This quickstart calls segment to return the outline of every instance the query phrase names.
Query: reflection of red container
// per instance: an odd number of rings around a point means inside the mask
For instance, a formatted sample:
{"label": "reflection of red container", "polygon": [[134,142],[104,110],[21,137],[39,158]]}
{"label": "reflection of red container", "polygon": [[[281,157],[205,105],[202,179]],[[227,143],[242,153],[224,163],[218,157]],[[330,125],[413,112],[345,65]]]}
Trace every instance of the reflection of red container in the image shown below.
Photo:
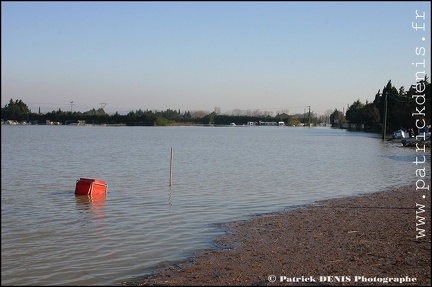
{"label": "reflection of red container", "polygon": [[104,197],[106,192],[107,186],[105,182],[101,180],[84,178],[80,178],[80,180],[77,180],[75,192],[75,195],[85,195],[93,197]]}

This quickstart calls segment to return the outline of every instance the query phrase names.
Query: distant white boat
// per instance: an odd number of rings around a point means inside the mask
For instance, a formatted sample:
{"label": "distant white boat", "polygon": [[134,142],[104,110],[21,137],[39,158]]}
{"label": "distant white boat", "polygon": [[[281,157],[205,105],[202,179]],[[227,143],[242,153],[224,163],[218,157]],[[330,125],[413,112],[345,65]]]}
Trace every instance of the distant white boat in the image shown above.
{"label": "distant white boat", "polygon": [[[410,132],[402,128],[393,133],[393,135],[392,139],[404,139],[415,138],[414,132],[411,129],[411,135]],[[426,125],[426,126],[422,128],[418,128],[417,135],[417,137],[420,137],[424,139],[425,140],[430,139],[431,135],[431,127],[430,125]]]}
{"label": "distant white boat", "polygon": [[429,141],[430,143],[431,138],[431,134],[430,125],[428,125],[423,128],[419,129],[417,135],[414,135],[414,133],[411,129],[411,135],[410,132],[402,128],[398,130],[393,133],[393,137],[388,141],[401,142],[403,146],[407,146],[412,145],[416,143]]}
{"label": "distant white boat", "polygon": [[394,131],[393,135],[393,139],[403,139],[410,138],[409,132],[402,128],[396,131]]}

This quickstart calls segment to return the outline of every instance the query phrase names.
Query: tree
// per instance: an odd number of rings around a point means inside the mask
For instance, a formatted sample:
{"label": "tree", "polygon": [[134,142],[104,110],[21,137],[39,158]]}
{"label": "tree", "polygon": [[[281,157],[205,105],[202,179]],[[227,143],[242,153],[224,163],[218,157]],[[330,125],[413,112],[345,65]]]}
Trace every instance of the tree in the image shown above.
{"label": "tree", "polygon": [[364,108],[363,116],[364,118],[365,130],[369,130],[379,132],[380,130],[381,117],[378,108],[372,103],[367,103]]}
{"label": "tree", "polygon": [[21,99],[13,101],[11,97],[9,104],[5,105],[5,107],[1,109],[2,118],[13,120],[21,121],[22,120],[28,120],[30,115],[31,111],[28,107]]}
{"label": "tree", "polygon": [[330,122],[332,127],[342,127],[342,125],[344,121],[344,117],[343,112],[339,111],[336,108],[333,113],[330,116]]}
{"label": "tree", "polygon": [[363,124],[364,122],[364,111],[365,105],[358,100],[357,100],[350,106],[346,113],[346,120],[353,124]]}

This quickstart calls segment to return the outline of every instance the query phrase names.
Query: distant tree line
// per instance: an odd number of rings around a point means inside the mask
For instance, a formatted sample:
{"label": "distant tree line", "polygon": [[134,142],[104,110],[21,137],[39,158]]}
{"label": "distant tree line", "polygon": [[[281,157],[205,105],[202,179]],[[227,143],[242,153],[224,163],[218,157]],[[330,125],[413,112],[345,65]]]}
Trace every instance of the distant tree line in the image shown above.
{"label": "distant tree line", "polygon": [[99,125],[103,124],[114,125],[141,126],[163,126],[179,124],[192,124],[229,125],[230,123],[245,124],[248,122],[271,121],[283,121],[286,123],[291,122],[300,123],[296,116],[286,116],[283,118],[279,114],[275,116],[264,115],[260,116],[232,115],[220,115],[215,112],[209,113],[198,113],[194,115],[189,111],[182,113],[178,110],[168,109],[164,111],[139,110],[131,111],[125,115],[122,115],[117,112],[112,115],[107,114],[102,108],[94,109],[84,112],[74,111],[74,112],[58,110],[50,112],[44,114],[31,112],[27,105],[21,100],[11,100],[5,107],[1,109],[1,116],[3,120],[12,120],[20,122],[24,121],[33,124],[44,124],[48,121],[55,122],[65,125],[78,122],[83,121],[87,124],[92,124]]}
{"label": "distant tree line", "polygon": [[386,100],[387,98],[387,130],[391,132],[402,127],[407,128],[414,127],[416,119],[413,115],[418,107],[414,97],[419,91],[419,85],[424,86],[425,110],[425,120],[428,125],[431,121],[430,109],[431,87],[426,76],[425,79],[410,87],[406,92],[403,86],[398,89],[393,86],[390,79],[383,89],[378,91],[373,102],[362,103],[359,99],[350,105],[345,114],[336,109],[328,116],[319,117],[313,113],[290,115],[284,113],[273,116],[267,114],[259,115],[230,115],[220,114],[218,110],[210,113],[192,113],[188,111],[182,113],[178,110],[168,109],[164,111],[139,110],[131,111],[124,116],[117,112],[111,115],[107,114],[103,108],[94,109],[84,112],[74,111],[76,112],[58,110],[43,114],[32,112],[22,100],[15,100],[11,99],[5,107],[1,109],[1,120],[12,120],[21,122],[25,121],[32,124],[44,124],[48,121],[57,122],[63,125],[83,121],[87,124],[96,124],[139,126],[162,126],[180,124],[228,125],[232,123],[239,125],[249,122],[277,122],[282,121],[287,125],[308,125],[309,121],[313,125],[330,122],[333,127],[341,127],[346,123],[363,126],[366,131],[378,132],[382,131],[385,112]]}
{"label": "distant tree line", "polygon": [[[386,100],[387,102],[387,125],[386,129],[391,132],[403,128],[407,129],[415,127],[415,122],[419,117],[417,109],[425,113],[423,118],[427,124],[431,124],[431,113],[430,109],[431,103],[431,86],[426,76],[425,79],[418,82],[410,87],[407,92],[403,86],[398,89],[392,85],[391,80],[380,90],[376,93],[374,101],[363,103],[359,100],[355,101],[348,109],[344,115],[341,111],[336,110],[331,114],[330,119],[332,126],[339,127],[345,122],[358,126],[363,126],[364,131],[381,132],[383,128],[384,119],[386,111]],[[424,105],[419,106],[418,102],[416,102],[416,98],[420,93],[424,99]]]}

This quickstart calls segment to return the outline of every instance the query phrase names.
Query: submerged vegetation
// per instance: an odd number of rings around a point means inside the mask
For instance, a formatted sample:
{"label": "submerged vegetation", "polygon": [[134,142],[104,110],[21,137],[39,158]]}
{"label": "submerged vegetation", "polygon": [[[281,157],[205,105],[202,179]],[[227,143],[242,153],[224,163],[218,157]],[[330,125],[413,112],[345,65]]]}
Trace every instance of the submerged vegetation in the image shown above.
{"label": "submerged vegetation", "polygon": [[[345,113],[335,109],[331,114],[318,116],[314,113],[309,113],[290,115],[283,113],[273,115],[266,113],[249,112],[245,114],[239,111],[230,115],[221,113],[217,107],[212,113],[202,111],[196,112],[175,110],[155,111],[138,109],[122,115],[117,112],[110,115],[105,112],[103,108],[93,109],[85,112],[73,111],[63,111],[59,109],[48,113],[33,113],[22,100],[11,100],[1,111],[2,123],[8,120],[33,124],[56,124],[63,125],[84,123],[98,125],[156,126],[179,125],[228,125],[232,123],[242,125],[251,122],[282,122],[289,126],[329,124],[334,127],[352,127],[366,131],[379,132],[383,130],[383,119],[387,113],[387,130],[392,131],[403,127],[408,128],[414,126],[416,118],[416,111],[421,111],[421,117],[430,125],[430,100],[431,96],[430,87],[427,77],[425,79],[411,86],[407,92],[404,87],[397,88],[392,85],[391,80],[380,90],[376,94],[373,102],[362,103],[359,99],[350,105]],[[419,109],[419,96],[424,102],[423,110]]]}

